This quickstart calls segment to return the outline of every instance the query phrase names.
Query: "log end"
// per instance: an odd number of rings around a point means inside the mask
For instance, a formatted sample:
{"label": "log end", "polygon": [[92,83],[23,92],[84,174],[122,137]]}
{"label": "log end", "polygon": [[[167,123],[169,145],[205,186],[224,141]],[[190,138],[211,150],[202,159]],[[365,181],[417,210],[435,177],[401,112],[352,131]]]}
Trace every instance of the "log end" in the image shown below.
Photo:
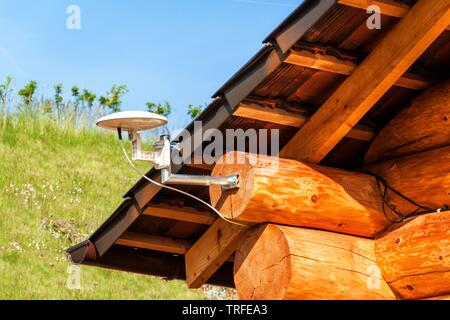
{"label": "log end", "polygon": [[281,300],[286,298],[286,294],[290,281],[292,272],[291,267],[292,266],[289,245],[282,231],[277,227],[273,225],[262,225],[247,233],[246,238],[242,241],[242,245],[237,250],[235,258],[234,277],[237,290],[240,298],[244,300]]}
{"label": "log end", "polygon": [[[225,155],[218,163],[215,167],[212,173],[212,176],[223,176],[238,175],[240,183],[240,188],[232,190],[224,190],[219,186],[210,186],[209,191],[211,204],[222,213],[225,217],[230,219],[239,220],[239,216],[245,209],[251,199],[254,181],[254,177],[253,168],[250,164],[246,155],[242,153],[233,152]],[[243,156],[240,160],[236,157]]]}
{"label": "log end", "polygon": [[258,226],[248,232],[238,248],[235,258],[234,275],[235,284],[239,297],[246,300],[294,300],[305,299],[309,300],[326,299],[364,299],[389,300],[397,298],[383,278],[375,260],[372,240],[322,231],[267,224]]}

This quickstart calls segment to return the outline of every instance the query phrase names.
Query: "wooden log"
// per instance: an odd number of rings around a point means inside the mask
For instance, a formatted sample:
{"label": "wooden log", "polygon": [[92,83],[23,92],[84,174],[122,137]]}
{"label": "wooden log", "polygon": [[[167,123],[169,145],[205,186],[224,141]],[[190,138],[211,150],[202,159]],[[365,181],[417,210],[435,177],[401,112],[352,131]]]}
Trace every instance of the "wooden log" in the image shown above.
{"label": "wooden log", "polygon": [[373,240],[322,231],[272,225],[262,225],[248,232],[244,240],[237,250],[235,259],[234,276],[236,288],[241,299],[276,299],[395,299],[395,296],[381,276],[380,271],[376,263],[373,248]]}
{"label": "wooden log", "polygon": [[372,144],[365,157],[366,163],[372,163],[404,156],[449,145],[450,145],[450,79],[436,86],[431,88],[413,101],[411,105],[401,112],[381,131]]}
{"label": "wooden log", "polygon": [[445,295],[443,296],[434,297],[425,299],[423,300],[450,300],[450,295]]}
{"label": "wooden log", "polygon": [[[366,170],[376,174],[384,178],[390,186],[418,204],[433,209],[438,209],[446,205],[450,205],[450,146],[441,148],[401,158],[367,166]],[[416,206],[400,197],[392,192],[388,192],[387,197],[387,201],[403,214],[410,213],[418,208]]]}
{"label": "wooden log", "polygon": [[[213,171],[213,176],[226,176],[239,173],[240,185],[239,190],[225,191],[221,187],[211,186],[210,191],[211,203],[228,218],[247,223],[272,223],[315,228],[369,237],[373,237],[386,228],[389,224],[382,211],[382,200],[379,188],[374,177],[369,175],[316,165],[307,164],[293,160],[281,159],[264,156],[259,156],[253,161],[254,156],[238,152],[232,152],[225,155],[219,162]],[[239,164],[227,164],[227,161],[233,159]]]}
{"label": "wooden log", "polygon": [[450,212],[442,212],[421,216],[380,238],[375,241],[375,250],[377,261],[383,276],[393,290],[401,297],[405,299],[419,299],[446,295],[450,294]]}

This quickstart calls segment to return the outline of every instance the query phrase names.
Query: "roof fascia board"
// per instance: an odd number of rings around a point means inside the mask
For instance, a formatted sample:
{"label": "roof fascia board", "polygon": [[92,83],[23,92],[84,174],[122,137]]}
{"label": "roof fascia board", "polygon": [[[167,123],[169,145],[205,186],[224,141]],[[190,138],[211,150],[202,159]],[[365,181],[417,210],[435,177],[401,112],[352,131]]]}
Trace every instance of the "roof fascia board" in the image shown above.
{"label": "roof fascia board", "polygon": [[334,5],[338,2],[335,0],[308,0],[304,2],[263,41],[266,42],[275,41],[282,53],[286,53],[294,44],[298,42],[301,38],[318,20],[322,16]]}
{"label": "roof fascia board", "polygon": [[67,251],[71,259],[75,263],[82,263],[88,253],[88,248],[93,245],[96,254],[100,256],[104,255],[124,232],[128,229],[135,220],[139,217],[140,213],[133,199],[127,198],[115,211],[89,238],[89,239],[68,249]]}
{"label": "roof fascia board", "polygon": [[120,216],[116,216],[110,220],[107,226],[102,230],[97,233],[91,240],[94,243],[98,253],[101,256],[106,253],[109,249],[120,237],[136,220],[140,215],[140,210],[137,209],[135,205],[130,204],[127,210],[120,211]]}
{"label": "roof fascia board", "polygon": [[255,57],[249,65],[235,77],[216,94],[224,96],[229,106],[234,109],[253,91],[273,72],[281,65],[286,57],[280,54],[272,44],[267,44]]}
{"label": "roof fascia board", "polygon": [[224,96],[230,106],[234,108],[246,97],[253,91],[274,71],[282,64],[287,57],[289,51],[317,21],[337,3],[336,0],[307,0],[288,17],[265,41],[265,46],[243,67],[213,95],[213,97]]}

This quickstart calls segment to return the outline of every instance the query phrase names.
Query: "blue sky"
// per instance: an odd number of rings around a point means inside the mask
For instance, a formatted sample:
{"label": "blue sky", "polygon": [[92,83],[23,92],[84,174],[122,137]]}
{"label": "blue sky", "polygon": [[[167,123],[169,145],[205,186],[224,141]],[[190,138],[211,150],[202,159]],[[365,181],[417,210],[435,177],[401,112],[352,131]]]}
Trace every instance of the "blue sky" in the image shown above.
{"label": "blue sky", "polygon": [[[189,104],[202,104],[210,101],[210,96],[262,46],[262,41],[301,1],[297,0],[118,0],[0,0],[0,80],[9,75],[14,75],[16,88],[21,86],[27,81],[36,79],[39,83],[39,94],[53,95],[53,84],[60,82],[68,89],[73,85],[88,88],[97,94],[103,94],[114,84],[126,84],[130,91],[124,98],[124,109],[144,109],[145,101],[157,102],[167,100],[173,104],[174,110],[171,120],[172,125],[180,127],[187,123],[186,109]],[[70,30],[66,29],[67,7],[74,4],[81,8],[81,30]]]}

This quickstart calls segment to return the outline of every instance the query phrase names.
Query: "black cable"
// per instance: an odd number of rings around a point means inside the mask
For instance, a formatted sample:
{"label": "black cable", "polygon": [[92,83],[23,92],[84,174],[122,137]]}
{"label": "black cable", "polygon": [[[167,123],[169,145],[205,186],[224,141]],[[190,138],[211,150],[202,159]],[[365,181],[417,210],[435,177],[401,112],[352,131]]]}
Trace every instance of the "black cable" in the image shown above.
{"label": "black cable", "polygon": [[[361,172],[372,176],[376,179],[377,183],[379,189],[382,194],[382,205],[383,213],[387,220],[395,224],[404,222],[406,219],[417,216],[422,215],[445,211],[449,211],[450,209],[445,203],[442,207],[438,208],[433,208],[419,204],[415,201],[406,196],[390,186],[384,178],[374,173],[366,171]],[[398,211],[394,206],[389,203],[388,198],[388,190],[392,191],[393,193],[415,206],[417,209],[409,213],[404,214]],[[389,217],[386,211],[386,206],[395,214],[400,217],[400,220],[394,220]]]}

